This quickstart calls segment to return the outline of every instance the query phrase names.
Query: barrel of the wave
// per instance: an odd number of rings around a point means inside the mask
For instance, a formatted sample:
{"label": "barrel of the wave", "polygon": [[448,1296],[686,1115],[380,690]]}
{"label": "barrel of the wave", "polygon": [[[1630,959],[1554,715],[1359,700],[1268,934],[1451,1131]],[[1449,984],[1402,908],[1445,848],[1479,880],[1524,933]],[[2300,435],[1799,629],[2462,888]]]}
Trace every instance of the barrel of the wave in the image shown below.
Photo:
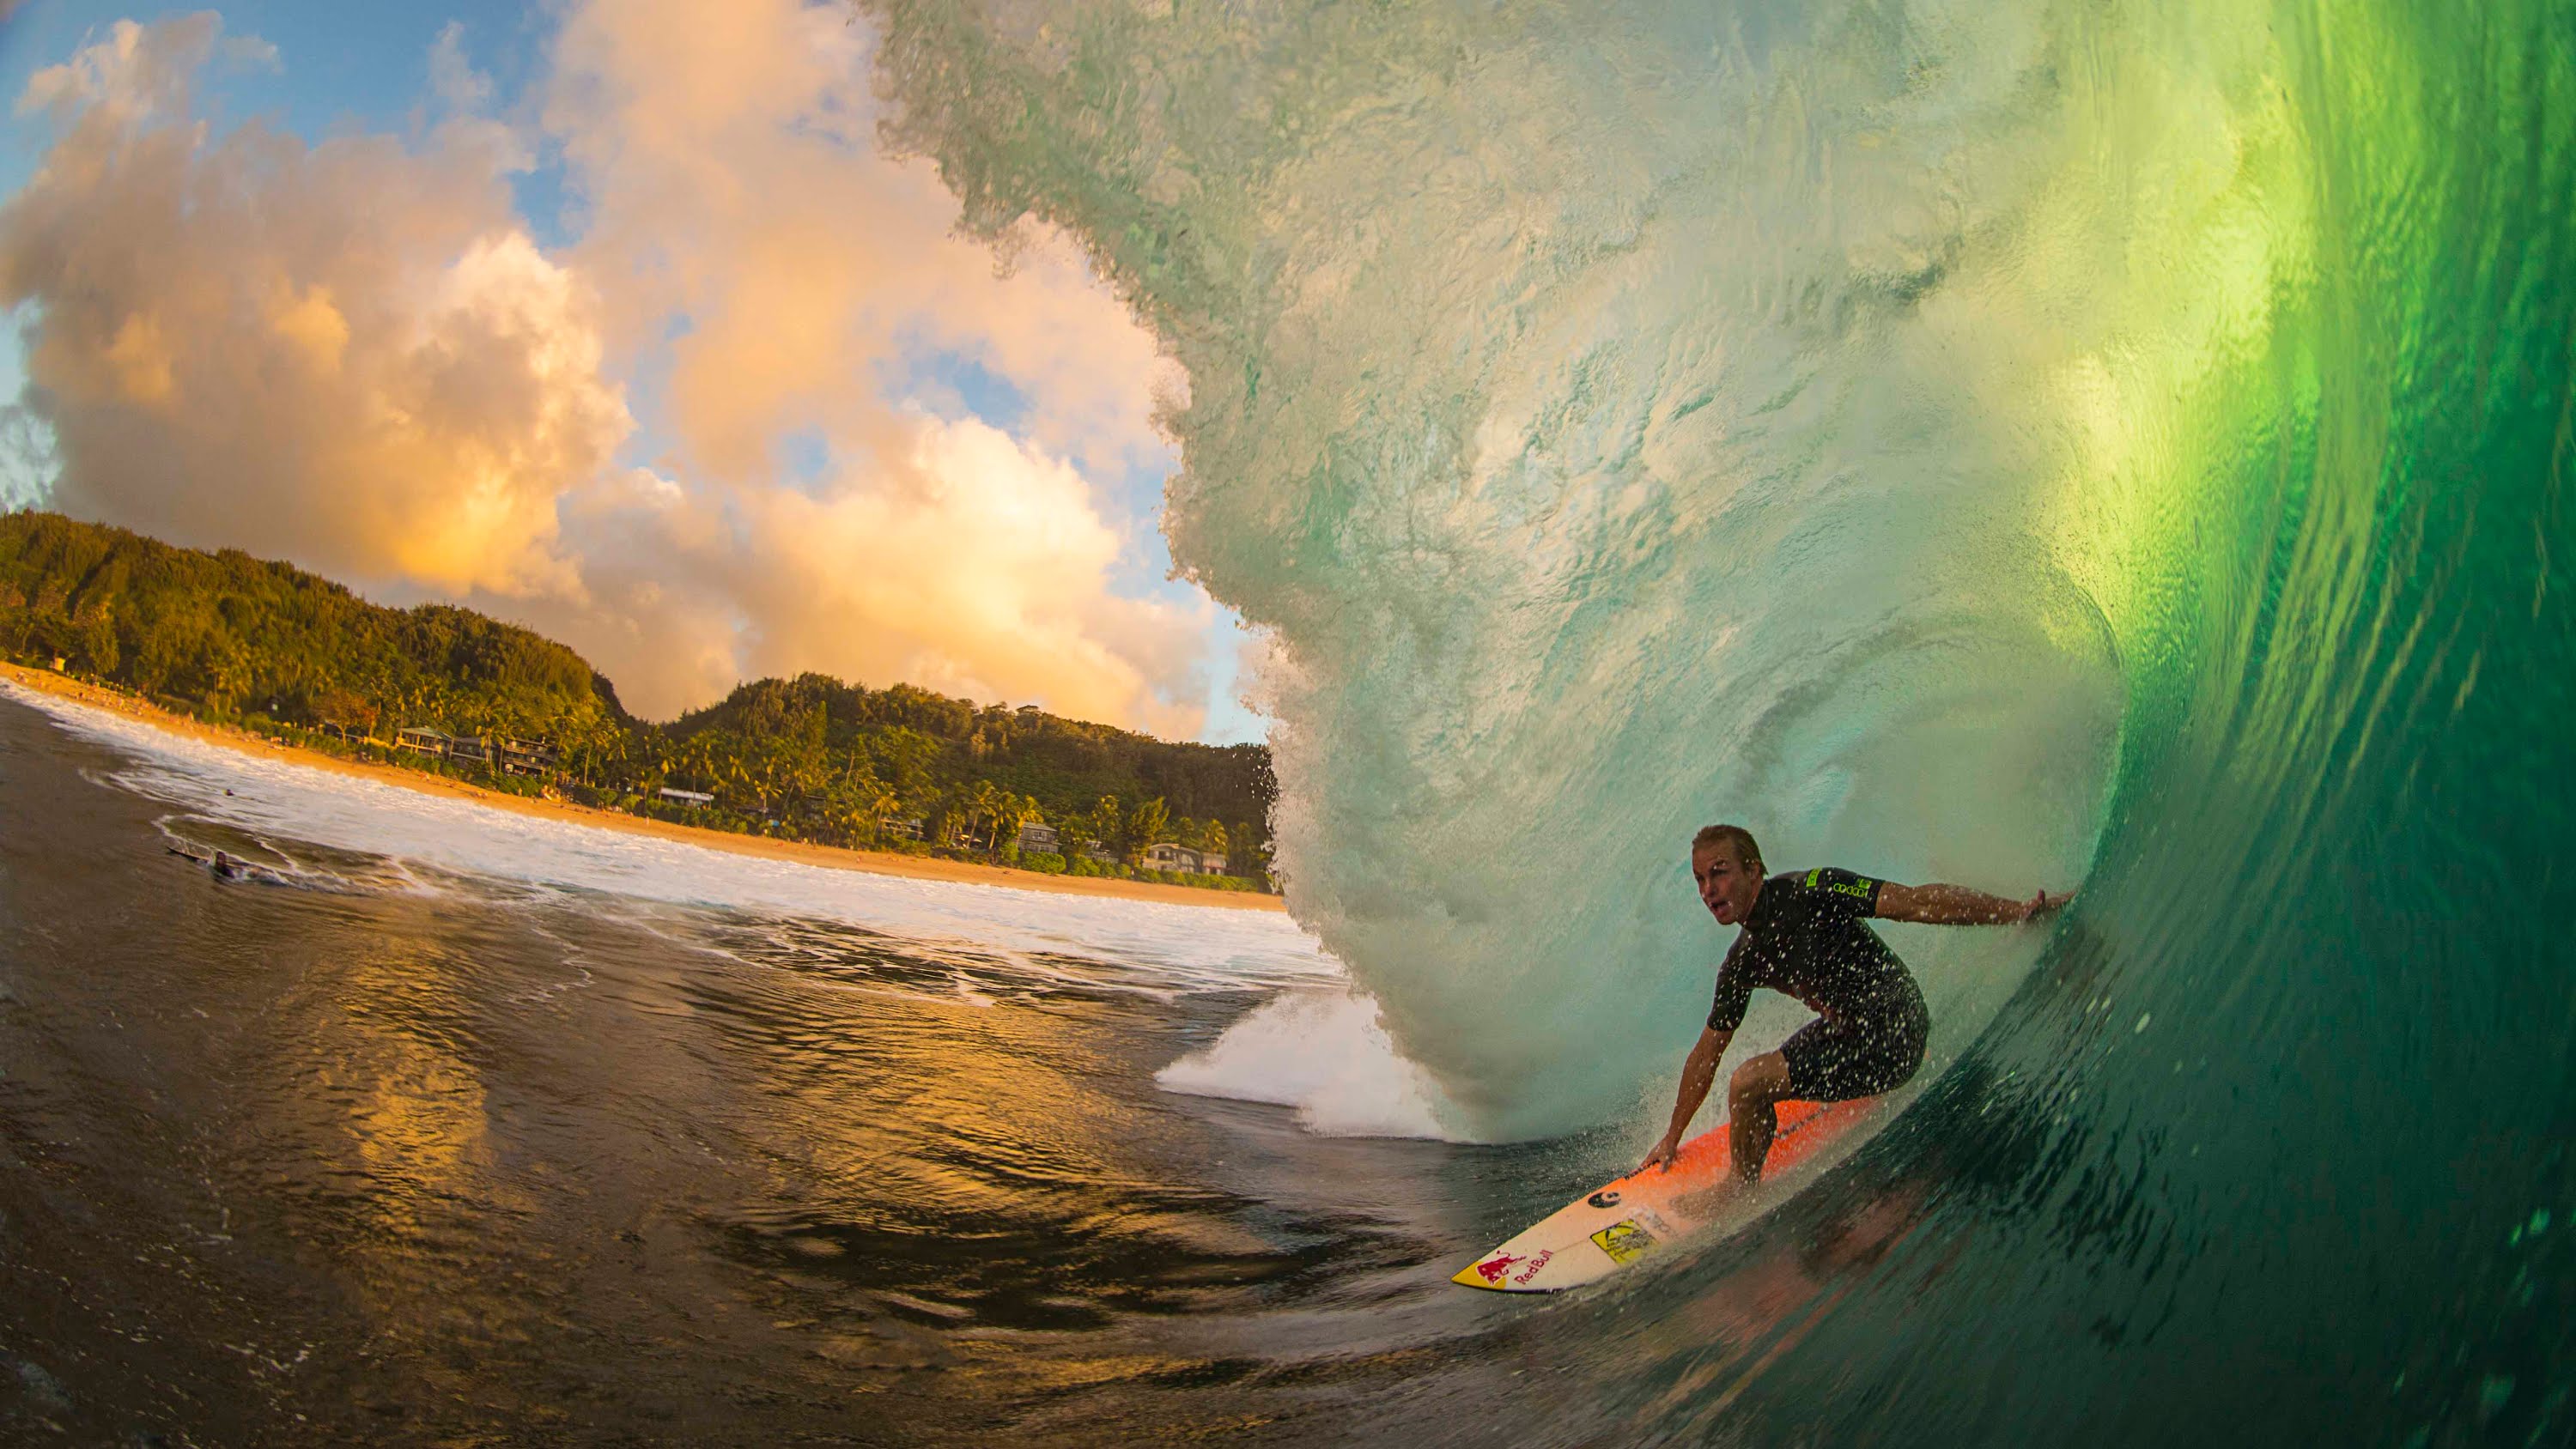
{"label": "barrel of the wave", "polygon": [[[2576,825],[2576,422],[2576,60],[2567,5],[2488,6],[2466,27],[2398,6],[2277,6],[2237,134],[2271,133],[2232,173],[2267,210],[2275,279],[2226,348],[2174,353],[2197,372],[2151,370],[2156,328],[2185,339],[2197,313],[2158,317],[2104,366],[2125,418],[2154,418],[2155,435],[2080,484],[2139,505],[2096,589],[2117,624],[2131,695],[2110,822],[2084,891],[2022,994],[1833,1189],[1843,1203],[1922,1192],[1933,1206],[1907,1240],[1726,1406],[1820,1443],[1958,1436],[1992,1442],[2566,1443],[2576,1439],[2576,955],[2570,952]],[[1942,1372],[1921,1373],[1902,1324],[1940,1343]],[[1690,1438],[1688,1416],[1657,1419],[1657,1433]]]}
{"label": "barrel of the wave", "polygon": [[[1309,23],[1304,7],[1111,7],[1145,56],[1176,26],[1210,32],[1140,87],[1125,66],[1065,64],[1054,35],[1021,58],[967,26],[895,25],[925,143],[1017,203],[1085,229],[1179,336],[1199,390],[1180,428],[1201,486],[1177,499],[1175,555],[1298,647],[1304,724],[1361,723],[1306,755],[1316,839],[1392,839],[1423,811],[1389,784],[1437,774],[1467,799],[1563,776],[1447,757],[1522,721],[1547,745],[1634,737],[1665,799],[1685,742],[1722,756],[1708,710],[1756,679],[1688,667],[1760,645],[1759,602],[1848,560],[1850,530],[1792,526],[1810,458],[1892,502],[2028,483],[2042,496],[1996,530],[2031,529],[2108,624],[2125,694],[2114,796],[2085,889],[2021,994],[1928,1083],[1901,1121],[1752,1231],[1788,1233],[1893,1200],[1922,1205],[1901,1245],[1852,1269],[1799,1337],[1716,1379],[1704,1324],[1725,1283],[1650,1274],[1616,1321],[1560,1314],[1584,1412],[1631,1416],[1558,1434],[1579,1441],[2564,1443],[2576,1436],[2576,971],[2569,970],[2576,827],[2576,365],[2576,12],[2563,0],[2447,7],[2373,0],[2092,5],[1777,6],[1778,22],[1679,47],[1684,6],[1590,6],[1546,42],[1433,5],[1335,9],[1421,28],[1421,65],[1352,66],[1393,46]],[[1625,458],[1675,456],[1693,419],[1724,437],[1601,514],[1645,523],[1591,550],[1502,549],[1534,507],[1453,542],[1424,532],[1598,436]],[[1388,605],[1387,584],[1421,577],[1437,601],[1528,598],[1450,571],[1486,559],[1535,579],[1602,580],[1605,623],[1549,639],[1545,658],[1616,667],[1616,680],[1511,671],[1534,609],[1491,620]],[[1831,318],[1829,344],[1758,409],[1710,384],[1609,425],[1582,405],[1624,393],[1619,362],[1758,364],[1777,314]],[[1713,248],[1667,270],[1693,288],[1635,303],[1591,265],[1644,271],[1702,174],[1742,180],[1701,210],[1802,222],[1786,248]],[[1634,812],[1567,790],[1553,829],[1426,830],[1443,884],[1467,846],[1629,830]],[[1520,292],[1472,269],[1541,248],[1527,232],[1488,240],[1493,217],[1612,222]],[[1171,125],[1170,116],[1240,114],[1246,91],[1312,100],[1295,131]],[[1765,546],[1724,573],[1729,610],[1656,587],[1733,539]],[[1722,482],[1725,504],[1696,554],[1657,548],[1698,477]],[[1501,639],[1415,731],[1397,729],[1459,640]],[[1480,471],[1389,493],[1440,438],[1473,438]],[[1316,308],[1230,315],[1281,276],[1332,279]],[[1538,305],[1561,275],[1619,335],[1597,339]],[[1455,974],[1422,973],[1390,1020],[1434,1017]],[[1776,471],[1719,464],[1768,435],[1802,444]],[[1925,468],[1877,443],[1921,428],[1946,448]],[[1439,324],[1491,314],[1509,326],[1439,349]],[[1578,710],[1602,701],[1654,727],[1623,738]],[[1615,626],[1672,619],[1687,660]],[[1756,258],[1757,306],[1724,289],[1733,255]],[[1500,360],[1508,375],[1453,380],[1439,356]],[[1434,184],[1388,156],[1473,159]],[[1399,238],[1410,274],[1355,291]],[[1352,620],[1393,622],[1314,670]],[[1897,156],[1875,179],[1905,205],[1873,205],[1854,168]],[[1452,918],[1527,918],[1449,890]],[[1318,158],[1358,115],[1393,128]],[[1357,879],[1402,851],[1319,859]],[[1426,212],[1418,197],[1463,198],[1472,226]],[[1512,344],[1565,334],[1578,346],[1530,359]],[[1840,390],[1838,358],[1890,363]],[[1227,31],[1289,15],[1254,45]]]}

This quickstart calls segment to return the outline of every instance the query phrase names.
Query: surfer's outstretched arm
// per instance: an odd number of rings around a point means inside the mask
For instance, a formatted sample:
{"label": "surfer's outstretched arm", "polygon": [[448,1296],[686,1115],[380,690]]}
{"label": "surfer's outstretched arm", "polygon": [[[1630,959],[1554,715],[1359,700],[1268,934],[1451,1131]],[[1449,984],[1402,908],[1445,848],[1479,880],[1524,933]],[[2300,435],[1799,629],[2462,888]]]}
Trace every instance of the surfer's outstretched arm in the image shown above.
{"label": "surfer's outstretched arm", "polygon": [[1669,1166],[1677,1153],[1687,1127],[1711,1089],[1718,1064],[1732,1037],[1732,1032],[1706,1028],[1686,1059],[1673,1114],[1666,1134],[1640,1166],[1640,1172],[1649,1166]]}
{"label": "surfer's outstretched arm", "polygon": [[2062,908],[2069,896],[2038,892],[2030,901],[2017,901],[1950,884],[1902,885],[1887,881],[1880,886],[1874,915],[1885,920],[1955,925],[2012,924],[2030,920]]}

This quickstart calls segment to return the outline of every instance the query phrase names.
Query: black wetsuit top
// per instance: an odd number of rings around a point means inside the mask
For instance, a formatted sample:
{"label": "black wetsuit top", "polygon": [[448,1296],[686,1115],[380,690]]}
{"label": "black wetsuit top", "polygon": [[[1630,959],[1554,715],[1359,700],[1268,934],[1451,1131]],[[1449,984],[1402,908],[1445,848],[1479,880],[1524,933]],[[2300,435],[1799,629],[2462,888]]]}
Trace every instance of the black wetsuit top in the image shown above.
{"label": "black wetsuit top", "polygon": [[1904,964],[1863,921],[1875,911],[1881,882],[1837,868],[1768,877],[1718,973],[1708,1029],[1731,1032],[1741,1025],[1753,989],[1768,988],[1792,996],[1833,1022],[1920,1012],[1919,992]]}

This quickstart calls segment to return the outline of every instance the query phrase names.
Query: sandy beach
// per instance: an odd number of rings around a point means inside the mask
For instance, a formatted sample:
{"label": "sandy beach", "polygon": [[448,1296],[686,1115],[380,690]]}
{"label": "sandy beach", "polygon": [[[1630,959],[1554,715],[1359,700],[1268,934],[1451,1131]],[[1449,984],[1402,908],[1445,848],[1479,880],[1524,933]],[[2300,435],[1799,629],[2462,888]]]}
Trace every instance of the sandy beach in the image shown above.
{"label": "sandy beach", "polygon": [[53,673],[0,661],[0,678],[204,742],[337,773],[366,778],[420,793],[469,799],[495,809],[580,822],[602,828],[659,837],[743,855],[894,876],[1067,894],[1115,897],[1197,907],[1282,912],[1281,898],[1260,893],[1205,890],[1152,882],[1059,876],[952,860],[835,847],[701,829],[566,802],[519,797],[424,772],[342,758],[273,741],[253,733],[177,715],[127,693]]}

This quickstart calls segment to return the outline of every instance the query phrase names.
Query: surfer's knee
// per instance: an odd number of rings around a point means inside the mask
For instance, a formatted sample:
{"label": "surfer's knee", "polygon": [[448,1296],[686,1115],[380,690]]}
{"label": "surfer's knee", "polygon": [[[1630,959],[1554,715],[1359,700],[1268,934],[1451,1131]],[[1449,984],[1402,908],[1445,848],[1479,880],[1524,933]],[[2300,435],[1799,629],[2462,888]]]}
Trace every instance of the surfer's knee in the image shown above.
{"label": "surfer's knee", "polygon": [[1769,1106],[1780,1100],[1789,1091],[1789,1073],[1785,1059],[1777,1051],[1750,1058],[1738,1066],[1729,1081],[1729,1097],[1731,1105],[1742,1108]]}

